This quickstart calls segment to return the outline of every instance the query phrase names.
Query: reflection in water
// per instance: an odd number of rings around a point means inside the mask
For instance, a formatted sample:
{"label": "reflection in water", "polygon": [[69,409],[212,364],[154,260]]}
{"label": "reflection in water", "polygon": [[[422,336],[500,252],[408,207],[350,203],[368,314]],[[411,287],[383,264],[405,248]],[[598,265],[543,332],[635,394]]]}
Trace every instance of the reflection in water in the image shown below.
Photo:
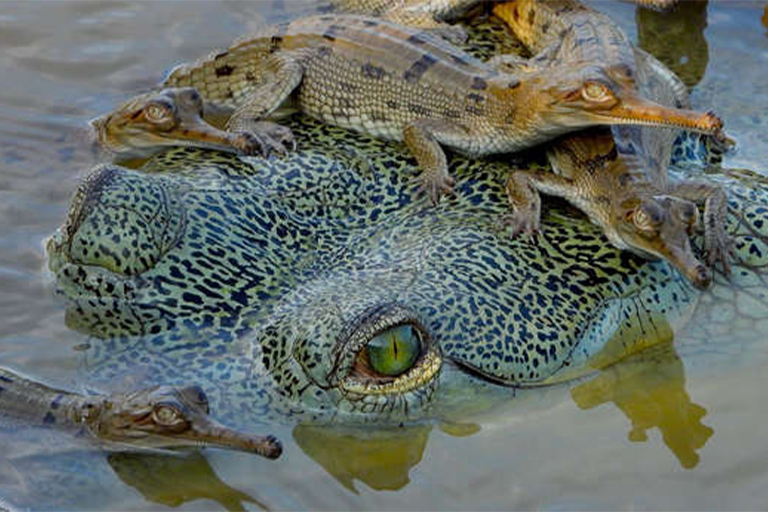
{"label": "reflection in water", "polygon": [[408,427],[394,431],[384,431],[373,433],[355,433],[334,428],[299,425],[293,430],[293,437],[300,448],[311,458],[320,465],[344,487],[355,493],[354,480],[359,480],[375,490],[399,490],[410,482],[409,471],[421,461],[432,426],[422,425]]}
{"label": "reflection in water", "polygon": [[124,483],[138,490],[148,501],[171,507],[176,507],[195,500],[213,500],[228,511],[245,511],[244,503],[251,503],[264,510],[269,509],[265,505],[248,495],[229,486],[220,480],[204,456],[196,451],[178,455],[174,455],[120,452],[108,455],[107,460],[114,471]]}
{"label": "reflection in water", "polygon": [[704,76],[709,59],[709,48],[703,32],[707,26],[707,0],[689,0],[678,3],[671,12],[660,12],[638,7],[636,11],[636,20],[638,32],[639,46],[653,55],[675,72],[690,89],[700,82]]}
{"label": "reflection in water", "polygon": [[573,389],[572,398],[581,409],[589,409],[611,401],[628,417],[632,424],[628,437],[632,442],[646,442],[647,430],[654,427],[659,428],[665,444],[676,456],[684,468],[691,469],[699,463],[699,456],[695,451],[700,450],[715,431],[711,428],[702,424],[700,420],[706,413],[706,409],[692,402],[685,390],[685,380],[683,364],[669,341],[651,349],[638,353],[615,365],[602,370],[597,377]]}

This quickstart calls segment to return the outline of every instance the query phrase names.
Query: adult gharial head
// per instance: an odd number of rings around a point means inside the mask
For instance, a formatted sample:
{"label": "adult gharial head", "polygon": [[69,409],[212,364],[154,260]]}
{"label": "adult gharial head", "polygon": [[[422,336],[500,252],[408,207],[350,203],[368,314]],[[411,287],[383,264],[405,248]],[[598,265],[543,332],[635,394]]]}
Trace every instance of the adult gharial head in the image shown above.
{"label": "adult gharial head", "polygon": [[[93,383],[138,372],[162,383],[202,382],[222,420],[235,426],[265,421],[398,424],[469,415],[507,401],[521,390],[566,379],[615,338],[628,348],[636,323],[655,328],[677,322],[699,297],[688,281],[663,262],[650,262],[609,246],[598,228],[559,205],[549,205],[542,221],[543,242],[537,245],[503,235],[497,219],[509,210],[503,184],[510,170],[506,162],[453,157],[450,165],[460,184],[455,200],[426,210],[411,192],[413,162],[401,147],[304,118],[287,121],[302,149],[278,160],[240,159],[234,155],[182,147],[157,155],[139,171],[106,164],[92,170],[76,194],[66,222],[49,243],[50,267],[68,303],[68,325],[96,337],[84,353]],[[748,200],[762,205],[763,194]]]}

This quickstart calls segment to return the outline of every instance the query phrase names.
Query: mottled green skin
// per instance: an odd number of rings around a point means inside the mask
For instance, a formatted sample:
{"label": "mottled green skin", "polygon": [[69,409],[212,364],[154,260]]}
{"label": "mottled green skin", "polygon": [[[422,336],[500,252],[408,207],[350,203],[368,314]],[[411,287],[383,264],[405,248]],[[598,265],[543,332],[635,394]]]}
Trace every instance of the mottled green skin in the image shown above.
{"label": "mottled green skin", "polygon": [[[91,378],[106,381],[132,375],[142,382],[203,382],[214,409],[237,425],[272,420],[391,422],[422,420],[464,411],[486,398],[507,399],[514,393],[490,380],[516,387],[536,386],[555,380],[582,364],[614,338],[629,352],[639,332],[647,338],[684,318],[700,295],[664,262],[648,262],[612,248],[596,228],[571,209],[554,201],[544,213],[539,244],[506,236],[498,221],[508,208],[503,186],[509,167],[504,161],[450,159],[452,173],[457,179],[457,197],[433,208],[415,197],[411,181],[416,167],[404,148],[296,117],[290,125],[297,137],[299,151],[280,160],[246,159],[205,150],[179,149],[154,157],[139,171],[106,164],[93,170],[78,193],[66,224],[49,243],[51,267],[68,302],[68,324],[96,336],[86,356]],[[436,377],[415,390],[391,395],[361,395],[343,392],[337,384],[347,373],[354,355],[344,345],[345,335],[371,310],[395,302],[418,317],[442,352],[444,365]],[[739,229],[738,255],[762,262],[768,255],[765,243],[768,190],[762,182],[752,189],[723,178],[732,196],[734,210],[756,212],[731,224]],[[751,285],[758,273],[738,265],[730,286],[737,291]]]}

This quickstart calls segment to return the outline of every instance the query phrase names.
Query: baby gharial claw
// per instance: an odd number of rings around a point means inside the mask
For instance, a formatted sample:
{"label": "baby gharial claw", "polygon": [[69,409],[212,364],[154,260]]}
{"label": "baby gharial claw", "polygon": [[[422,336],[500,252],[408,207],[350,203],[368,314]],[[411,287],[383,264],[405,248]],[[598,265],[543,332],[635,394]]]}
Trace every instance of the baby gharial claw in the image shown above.
{"label": "baby gharial claw", "polygon": [[713,270],[719,261],[724,275],[729,276],[731,268],[728,261],[730,257],[734,257],[733,238],[727,235],[724,230],[720,229],[716,233],[705,235],[704,249],[706,253],[706,257],[707,265]]}
{"label": "baby gharial claw", "polygon": [[418,195],[428,195],[433,205],[437,206],[442,195],[455,195],[454,187],[455,181],[451,176],[435,173],[424,172],[416,179],[420,183],[418,193]]}
{"label": "baby gharial claw", "polygon": [[267,139],[268,144],[273,148],[273,152],[278,154],[285,155],[290,151],[296,150],[296,142],[295,137],[291,129],[275,123],[267,122],[263,122],[259,124],[260,134]]}
{"label": "baby gharial claw", "polygon": [[515,239],[519,234],[524,233],[529,240],[537,238],[540,234],[540,221],[539,216],[533,211],[517,210],[513,212],[505,214],[501,217],[500,222],[503,228],[508,228],[510,236]]}
{"label": "baby gharial claw", "polygon": [[[256,130],[240,131],[235,132],[232,142],[232,146],[244,155],[269,157],[274,154],[281,156],[287,155],[289,151],[295,150],[296,144],[294,136],[292,132],[289,128],[273,123],[260,123]],[[290,146],[290,150],[286,146]]]}
{"label": "baby gharial claw", "polygon": [[232,140],[232,146],[240,152],[241,154],[249,156],[268,156],[263,153],[263,148],[264,146],[260,137],[251,132],[236,132]]}

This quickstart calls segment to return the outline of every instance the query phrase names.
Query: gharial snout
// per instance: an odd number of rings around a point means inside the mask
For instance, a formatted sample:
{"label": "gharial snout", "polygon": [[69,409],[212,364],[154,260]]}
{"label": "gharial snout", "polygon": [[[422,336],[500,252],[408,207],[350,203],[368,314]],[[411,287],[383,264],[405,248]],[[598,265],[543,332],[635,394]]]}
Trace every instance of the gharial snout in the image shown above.
{"label": "gharial snout", "polygon": [[706,290],[712,284],[712,272],[707,266],[694,257],[689,245],[684,248],[670,251],[665,256],[672,265],[690,281],[693,286],[699,290]]}

